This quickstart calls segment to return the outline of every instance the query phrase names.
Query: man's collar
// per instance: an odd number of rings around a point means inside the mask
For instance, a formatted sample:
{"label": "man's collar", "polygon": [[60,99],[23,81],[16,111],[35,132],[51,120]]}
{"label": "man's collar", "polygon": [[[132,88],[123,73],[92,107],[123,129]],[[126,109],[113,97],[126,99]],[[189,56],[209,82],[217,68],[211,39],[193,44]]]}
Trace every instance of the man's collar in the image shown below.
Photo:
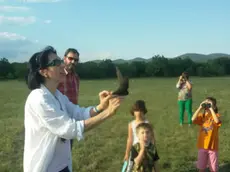
{"label": "man's collar", "polygon": [[64,71],[67,76],[69,72],[65,69],[67,68],[64,68]]}
{"label": "man's collar", "polygon": [[[41,88],[44,92],[44,93],[54,96],[50,91],[44,84],[40,84],[40,90]],[[55,94],[56,97],[57,93],[58,89],[57,91],[57,88],[54,94]]]}
{"label": "man's collar", "polygon": [[75,71],[70,71],[65,68],[64,69],[66,75],[71,74],[76,74]]}

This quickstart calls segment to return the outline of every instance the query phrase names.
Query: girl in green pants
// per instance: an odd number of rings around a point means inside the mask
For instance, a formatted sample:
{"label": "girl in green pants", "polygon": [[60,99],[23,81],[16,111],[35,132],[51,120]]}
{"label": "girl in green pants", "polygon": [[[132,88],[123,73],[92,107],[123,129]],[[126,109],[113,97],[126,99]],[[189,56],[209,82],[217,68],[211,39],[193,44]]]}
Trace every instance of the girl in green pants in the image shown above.
{"label": "girl in green pants", "polygon": [[192,123],[192,119],[191,121],[192,115],[192,86],[191,81],[189,81],[189,74],[184,72],[179,78],[178,82],[177,82],[176,86],[179,90],[178,95],[179,115],[180,117],[180,125],[183,125],[184,121],[184,113],[185,109],[188,115],[188,124],[191,125]]}

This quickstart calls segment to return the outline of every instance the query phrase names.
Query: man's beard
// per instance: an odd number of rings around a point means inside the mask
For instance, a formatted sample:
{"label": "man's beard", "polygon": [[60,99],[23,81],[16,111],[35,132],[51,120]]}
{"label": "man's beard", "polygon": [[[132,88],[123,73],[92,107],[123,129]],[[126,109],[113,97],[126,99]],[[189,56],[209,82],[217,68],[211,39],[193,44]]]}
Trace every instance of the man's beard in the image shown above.
{"label": "man's beard", "polygon": [[75,70],[76,66],[73,64],[68,64],[67,67],[68,70],[71,71],[75,72]]}

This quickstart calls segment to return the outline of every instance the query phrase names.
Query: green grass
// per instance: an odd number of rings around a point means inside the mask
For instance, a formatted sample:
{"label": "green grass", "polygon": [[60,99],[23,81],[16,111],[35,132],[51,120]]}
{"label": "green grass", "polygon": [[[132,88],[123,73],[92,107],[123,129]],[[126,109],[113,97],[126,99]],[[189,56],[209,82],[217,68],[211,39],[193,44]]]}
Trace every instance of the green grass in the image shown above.
{"label": "green grass", "polygon": [[[134,79],[130,81],[130,96],[127,97],[115,116],[99,126],[85,134],[85,140],[80,142],[75,141],[73,151],[73,171],[86,172],[121,172],[122,162],[124,155],[126,143],[128,122],[133,119],[129,112],[130,107],[135,100],[140,99],[144,99],[147,105],[148,111],[147,117],[154,126],[156,134],[157,144],[160,157],[161,172],[191,172],[195,171],[194,164],[197,158],[196,140],[198,127],[194,126],[190,128],[185,124],[182,129],[179,125],[177,102],[176,78],[166,79]],[[0,103],[1,107],[0,120],[0,133],[1,137],[0,144],[0,171],[13,172],[22,171],[22,160],[24,140],[24,130],[23,125],[24,115],[23,111],[26,98],[29,92],[24,82],[14,81],[5,81],[0,83]],[[201,101],[207,96],[213,96],[217,98],[220,112],[222,115],[223,124],[219,131],[220,137],[220,148],[219,152],[220,156],[221,172],[229,171],[230,156],[230,133],[229,126],[230,118],[229,113],[230,93],[229,89],[230,83],[230,78],[192,78],[194,84],[193,93],[194,100],[193,105],[193,110],[195,110]],[[98,92],[105,89],[115,89],[117,85],[115,80],[105,80],[101,81],[81,81],[80,88],[80,104],[83,106],[98,104]],[[185,120],[187,120],[187,114],[185,114]]]}

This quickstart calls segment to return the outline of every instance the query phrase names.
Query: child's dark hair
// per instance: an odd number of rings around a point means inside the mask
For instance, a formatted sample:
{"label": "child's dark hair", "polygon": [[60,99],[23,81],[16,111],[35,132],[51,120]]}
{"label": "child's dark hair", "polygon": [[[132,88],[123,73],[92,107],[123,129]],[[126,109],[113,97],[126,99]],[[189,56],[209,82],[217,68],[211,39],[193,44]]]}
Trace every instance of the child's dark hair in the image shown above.
{"label": "child's dark hair", "polygon": [[218,113],[217,101],[216,100],[214,97],[206,97],[206,99],[212,102],[213,106],[214,107],[212,107],[215,113]]}
{"label": "child's dark hair", "polygon": [[183,75],[181,76],[187,80],[189,79],[189,75],[188,72],[183,72],[182,74]]}
{"label": "child's dark hair", "polygon": [[152,135],[153,129],[153,128],[151,124],[149,123],[147,123],[143,122],[143,123],[138,124],[136,128],[136,133],[138,133],[140,129],[146,129],[150,131]]}
{"label": "child's dark hair", "polygon": [[40,69],[44,69],[48,63],[49,62],[49,58],[48,58],[51,53],[57,54],[55,49],[51,46],[47,46],[46,48],[39,52],[34,53],[30,59],[28,65],[28,71],[25,77],[26,83],[27,84],[29,89],[32,90],[37,89],[35,88],[40,88],[40,85],[44,83],[44,78],[39,72]]}
{"label": "child's dark hair", "polygon": [[144,113],[145,115],[147,112],[147,110],[145,105],[145,101],[141,100],[137,100],[133,105],[130,111],[131,115],[134,116],[134,111],[139,111]]}

